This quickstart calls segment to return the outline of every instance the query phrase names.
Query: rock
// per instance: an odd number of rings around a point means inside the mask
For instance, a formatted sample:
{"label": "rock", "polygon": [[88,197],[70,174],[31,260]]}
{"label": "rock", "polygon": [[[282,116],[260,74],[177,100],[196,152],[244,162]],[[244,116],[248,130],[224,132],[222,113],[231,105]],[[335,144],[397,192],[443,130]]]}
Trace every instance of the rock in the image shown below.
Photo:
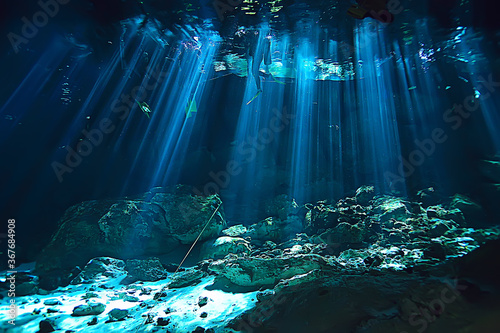
{"label": "rock", "polygon": [[204,243],[201,249],[200,254],[201,259],[215,258],[219,259],[225,257],[228,253],[237,254],[245,253],[248,254],[251,250],[250,243],[246,240],[239,237],[234,237],[224,236],[212,241],[208,241]]}
{"label": "rock", "polygon": [[[42,251],[37,260],[35,273],[44,278],[51,273],[64,276],[76,265],[83,265],[93,258],[103,256],[126,259],[148,255],[158,255],[167,253],[177,248],[179,244],[191,244],[196,239],[207,223],[210,220],[200,238],[201,241],[217,236],[225,225],[224,214],[220,198],[216,195],[205,197],[192,195],[183,185],[172,188],[154,189],[135,199],[89,201],[70,207],[61,218],[58,229],[47,246]],[[64,283],[64,277],[56,281],[53,277],[51,284]],[[219,208],[211,220],[209,219],[218,207]]]}
{"label": "rock", "polygon": [[436,238],[442,236],[447,232],[453,228],[453,226],[447,221],[445,221],[437,219],[432,219],[433,224],[429,230],[428,235],[433,238]]}
{"label": "rock", "polygon": [[227,235],[225,236],[236,237],[242,236],[247,232],[247,228],[241,224],[239,225],[232,226],[226,229],[222,230],[222,234]]}
{"label": "rock", "polygon": [[39,290],[38,283],[34,281],[30,281],[32,282],[26,282],[16,285],[16,295],[19,296],[25,296],[32,295],[38,293]]}
{"label": "rock", "polygon": [[263,248],[271,250],[274,250],[277,246],[277,244],[271,241],[267,241],[263,244]]}
{"label": "rock", "polygon": [[459,225],[461,226],[465,226],[465,219],[462,212],[458,209],[454,208],[456,209],[447,210],[440,206],[429,206],[426,211],[426,214],[429,219],[436,218],[442,219],[445,220],[451,220],[455,222]]}
{"label": "rock", "polygon": [[269,217],[264,220],[250,226],[247,234],[251,237],[252,241],[259,240],[263,242],[269,240],[276,242],[281,242],[282,234],[282,228],[281,221],[273,217]]}
{"label": "rock", "polygon": [[81,316],[94,315],[98,315],[105,311],[106,306],[104,304],[95,302],[89,302],[89,303],[82,305],[76,306],[73,310],[72,316]]}
{"label": "rock", "polygon": [[313,233],[319,230],[324,229],[331,228],[335,227],[338,223],[338,219],[340,215],[336,207],[328,205],[324,202],[318,202],[315,206],[309,205],[305,207],[309,210],[307,211],[305,219],[306,227],[308,231]]}
{"label": "rock", "polygon": [[57,299],[48,299],[43,302],[44,305],[52,306],[57,305],[62,305],[62,303]]}
{"label": "rock", "polygon": [[400,231],[399,230],[395,230],[388,235],[388,241],[391,243],[396,244],[400,244],[404,242],[405,242],[406,238],[404,234]]}
{"label": "rock", "polygon": [[[183,244],[192,244],[197,238],[201,231],[205,228],[199,240],[202,241],[212,238],[220,234],[226,225],[223,208],[221,204],[222,202],[218,195],[213,195],[206,197],[190,195],[191,189],[186,186],[176,186],[172,191],[166,191],[162,188],[156,188],[150,191],[143,196],[143,200],[150,201],[158,205],[164,210],[168,228],[168,233],[178,240]],[[210,220],[210,223],[205,227],[205,224]],[[213,214],[213,218],[209,219]],[[217,206],[219,208],[216,212]]]}
{"label": "rock", "polygon": [[[26,296],[35,294],[39,292],[39,278],[32,274],[24,272],[19,272],[15,275],[15,279],[16,285],[15,292],[16,296]],[[11,287],[8,286],[8,281],[2,283],[0,281],[0,286],[7,290]]]}
{"label": "rock", "polygon": [[459,209],[463,214],[467,222],[470,223],[476,224],[483,221],[485,219],[485,215],[481,206],[473,201],[467,197],[459,194],[455,194],[451,199],[450,208],[453,209]]}
{"label": "rock", "polygon": [[88,326],[96,325],[98,323],[98,319],[97,317],[94,317],[88,322],[87,323]]}
{"label": "rock", "polygon": [[121,309],[115,308],[108,313],[109,319],[111,321],[118,321],[124,319],[128,316],[128,310],[126,309]]}
{"label": "rock", "polygon": [[433,187],[429,187],[429,188],[421,190],[417,192],[417,196],[418,200],[422,203],[423,208],[430,206],[439,204],[441,201],[441,197],[438,193]]}
{"label": "rock", "polygon": [[52,319],[44,319],[39,322],[39,329],[38,333],[44,333],[53,332],[55,331],[54,322]]}
{"label": "rock", "polygon": [[170,289],[176,288],[180,288],[189,286],[194,285],[200,282],[202,278],[206,276],[204,272],[194,268],[190,268],[182,272],[175,273],[172,278],[168,285]]}
{"label": "rock", "polygon": [[199,297],[198,303],[199,307],[201,307],[205,306],[208,302],[208,297]]}
{"label": "rock", "polygon": [[375,206],[376,204],[375,213],[379,215],[378,220],[381,222],[387,221],[391,219],[394,219],[398,221],[405,221],[410,215],[405,205],[401,199],[393,198],[385,198],[377,200],[376,199]]}
{"label": "rock", "polygon": [[202,327],[198,326],[192,333],[205,333],[205,329]]}
{"label": "rock", "polygon": [[141,300],[138,297],[129,295],[127,295],[123,297],[123,300],[127,302],[138,302]]}
{"label": "rock", "polygon": [[148,281],[152,282],[161,280],[167,277],[167,271],[163,267],[159,259],[152,257],[154,258],[142,259],[130,259],[126,261],[125,269],[128,273],[126,278],[127,284],[132,283],[136,281],[141,281],[145,282]]}
{"label": "rock", "polygon": [[125,269],[125,261],[117,259],[108,257],[99,257],[90,260],[84,268],[81,273],[76,276],[71,282],[72,285],[79,284],[89,284],[104,281],[111,278],[117,278],[126,274]]}
{"label": "rock", "polygon": [[202,312],[200,315],[201,318],[206,318],[208,316],[207,312]]}
{"label": "rock", "polygon": [[266,208],[265,211],[268,216],[277,217],[282,220],[286,220],[289,215],[294,215],[298,214],[299,210],[299,206],[292,197],[291,199],[287,194],[283,194],[277,196],[266,204]]}
{"label": "rock", "polygon": [[375,190],[374,186],[363,186],[359,188],[356,191],[355,199],[357,203],[364,206],[369,205],[370,201],[374,198],[375,194]]}
{"label": "rock", "polygon": [[278,283],[282,279],[287,279],[297,275],[306,273],[316,269],[332,269],[335,267],[330,265],[320,256],[312,254],[306,255],[298,255],[285,258],[273,258],[269,259],[251,258],[243,258],[225,259],[212,262],[208,268],[209,271],[227,279],[236,285],[241,286],[259,288],[263,286],[272,286]]}
{"label": "rock", "polygon": [[479,169],[481,173],[491,181],[493,182],[500,183],[500,161],[496,160],[482,160],[479,164]]}
{"label": "rock", "polygon": [[96,293],[90,292],[86,292],[82,297],[83,300],[88,299],[93,298],[97,298],[100,296]]}
{"label": "rock", "polygon": [[157,322],[157,326],[166,326],[170,323],[170,319],[166,317],[158,317]]}
{"label": "rock", "polygon": [[319,237],[322,242],[330,246],[334,246],[345,243],[359,243],[363,242],[366,232],[356,225],[352,225],[348,223],[341,223],[332,229],[328,229],[326,232],[322,233]]}
{"label": "rock", "polygon": [[446,252],[445,248],[441,243],[437,242],[432,242],[427,244],[426,245],[424,251],[423,250],[424,257],[430,258],[441,259],[445,259],[446,257]]}

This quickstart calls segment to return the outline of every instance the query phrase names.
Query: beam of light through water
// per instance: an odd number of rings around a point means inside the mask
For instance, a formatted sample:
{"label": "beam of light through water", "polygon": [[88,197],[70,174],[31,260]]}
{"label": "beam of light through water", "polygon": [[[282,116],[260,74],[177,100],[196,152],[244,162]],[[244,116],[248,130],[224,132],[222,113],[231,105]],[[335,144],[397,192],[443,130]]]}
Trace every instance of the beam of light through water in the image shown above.
{"label": "beam of light through water", "polygon": [[[362,164],[360,168],[362,173],[368,175],[378,189],[384,192],[390,191],[393,185],[385,178],[386,172],[396,173],[400,162],[397,157],[400,156],[401,151],[396,119],[396,113],[393,94],[394,89],[391,77],[392,67],[389,71],[386,67],[377,65],[377,60],[388,55],[388,50],[383,32],[379,30],[371,31],[370,22],[365,21],[359,22],[355,33],[355,50],[357,59],[360,64],[356,86],[357,103],[360,123],[358,128],[361,138],[359,156]],[[405,193],[404,187],[401,191]]]}
{"label": "beam of light through water", "polygon": [[[259,58],[258,54],[264,54],[264,44],[268,31],[267,26],[261,26],[258,30],[259,36],[254,52],[254,56],[248,65],[250,72],[247,79],[239,113],[230,160],[237,164],[241,170],[228,180],[227,191],[235,202],[225,210],[230,214],[251,216],[252,212],[262,195],[272,196],[272,193],[262,193],[258,190],[274,182],[278,188],[283,179],[276,177],[281,171],[277,169],[277,159],[279,159],[279,146],[285,125],[280,118],[285,112],[284,96],[285,86],[267,78],[261,82],[263,92],[252,102],[248,103],[258,93],[255,79],[261,80],[260,76],[256,79],[251,72],[252,61]],[[287,44],[287,39],[271,42],[272,50],[278,50],[281,55],[285,55]],[[263,69],[264,63],[259,66]]]}

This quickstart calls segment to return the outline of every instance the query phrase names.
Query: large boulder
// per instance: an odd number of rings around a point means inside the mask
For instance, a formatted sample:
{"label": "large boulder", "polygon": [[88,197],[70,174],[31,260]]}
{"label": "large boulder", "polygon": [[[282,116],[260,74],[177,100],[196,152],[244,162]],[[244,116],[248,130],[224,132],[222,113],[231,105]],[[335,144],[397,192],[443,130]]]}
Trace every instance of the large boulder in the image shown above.
{"label": "large boulder", "polygon": [[[43,250],[37,260],[36,273],[42,276],[52,272],[67,272],[77,265],[83,266],[92,258],[103,256],[124,259],[165,254],[175,249],[180,244],[191,244],[201,232],[200,241],[216,237],[225,226],[225,220],[220,198],[216,195],[205,197],[192,195],[187,186],[178,186],[171,188],[156,188],[138,197],[118,200],[89,201],[70,207],[61,218],[58,229],[47,246]],[[59,285],[70,281],[57,281]]]}

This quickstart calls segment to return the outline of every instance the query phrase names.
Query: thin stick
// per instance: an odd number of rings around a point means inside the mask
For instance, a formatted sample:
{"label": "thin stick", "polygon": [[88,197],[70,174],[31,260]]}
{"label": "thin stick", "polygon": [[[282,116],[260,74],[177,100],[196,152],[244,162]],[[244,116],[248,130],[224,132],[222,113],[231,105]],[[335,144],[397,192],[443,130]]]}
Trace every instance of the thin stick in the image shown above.
{"label": "thin stick", "polygon": [[210,218],[201,231],[196,239],[179,265],[174,273],[174,274],[177,273],[180,268],[194,247],[204,231],[218,210],[222,202],[220,202],[216,209],[213,213]]}
{"label": "thin stick", "polygon": [[[173,274],[176,274],[190,253],[194,247],[204,231],[216,213],[219,209],[222,203],[223,202],[220,202],[208,221],[203,228],[183,259]],[[159,296],[152,308],[146,313],[147,315],[145,320],[144,321],[142,326],[144,326],[148,320],[149,319],[149,315],[154,307],[156,306],[160,298]],[[160,295],[166,289],[165,285],[160,291]],[[138,326],[136,330],[136,332],[138,331],[140,326]]]}

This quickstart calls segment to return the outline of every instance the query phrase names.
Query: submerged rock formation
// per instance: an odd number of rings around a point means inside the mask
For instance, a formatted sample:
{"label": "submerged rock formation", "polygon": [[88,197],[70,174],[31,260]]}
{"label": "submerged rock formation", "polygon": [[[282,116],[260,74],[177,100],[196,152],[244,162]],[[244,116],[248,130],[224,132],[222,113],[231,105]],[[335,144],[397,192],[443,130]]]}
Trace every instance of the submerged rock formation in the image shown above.
{"label": "submerged rock formation", "polygon": [[[124,321],[127,328],[155,330],[155,326],[178,332],[356,332],[407,332],[426,329],[430,332],[458,331],[464,326],[471,332],[485,330],[473,322],[492,319],[471,310],[492,305],[500,294],[500,269],[498,257],[500,243],[500,229],[496,227],[478,229],[471,227],[482,213],[481,207],[468,198],[458,195],[448,198],[427,198],[425,203],[391,196],[375,195],[372,187],[364,187],[356,192],[356,197],[342,199],[334,203],[323,201],[300,206],[284,195],[269,203],[269,218],[247,226],[237,225],[221,230],[223,223],[222,211],[199,246],[201,259],[195,267],[176,269],[166,265],[157,258],[139,259],[100,257],[90,260],[82,270],[73,269],[71,285],[51,293],[40,288],[38,277],[25,275],[26,293],[37,297],[24,300],[24,309],[33,309],[21,315],[28,323],[38,318],[40,327],[46,326],[44,315],[51,313],[51,326],[62,330],[68,319],[94,317],[72,327],[84,328],[91,325],[102,331],[117,329]],[[179,187],[177,192],[150,191],[140,199],[128,199],[117,202],[83,204],[70,209],[79,219],[71,219],[67,216],[53,240],[80,241],[59,233],[69,230],[77,232],[64,223],[96,229],[101,238],[96,244],[117,250],[117,238],[134,226],[139,228],[133,240],[149,239],[145,225],[180,244],[192,239],[195,230],[202,228],[202,215],[208,219],[220,202],[217,197],[190,197]],[[173,226],[169,223],[186,217],[175,208],[183,202],[192,209],[187,211],[201,222]],[[60,247],[80,250],[69,243]],[[194,214],[197,206],[205,215]],[[47,300],[35,302],[47,293]],[[78,289],[82,294],[72,298]],[[69,290],[67,298],[60,296]]]}
{"label": "submerged rock formation", "polygon": [[[180,245],[193,243],[209,221],[199,240],[205,240],[218,235],[226,224],[220,198],[216,195],[205,197],[192,195],[187,187],[179,186],[173,188],[156,188],[136,198],[128,198],[116,200],[92,201],[84,202],[68,209],[60,221],[58,230],[38,258],[36,268],[37,273],[49,279],[51,272],[69,271],[76,266],[82,266],[92,258],[105,256],[123,259],[162,254],[170,252]],[[55,286],[66,283],[60,273],[56,273],[58,279],[48,283]]]}

